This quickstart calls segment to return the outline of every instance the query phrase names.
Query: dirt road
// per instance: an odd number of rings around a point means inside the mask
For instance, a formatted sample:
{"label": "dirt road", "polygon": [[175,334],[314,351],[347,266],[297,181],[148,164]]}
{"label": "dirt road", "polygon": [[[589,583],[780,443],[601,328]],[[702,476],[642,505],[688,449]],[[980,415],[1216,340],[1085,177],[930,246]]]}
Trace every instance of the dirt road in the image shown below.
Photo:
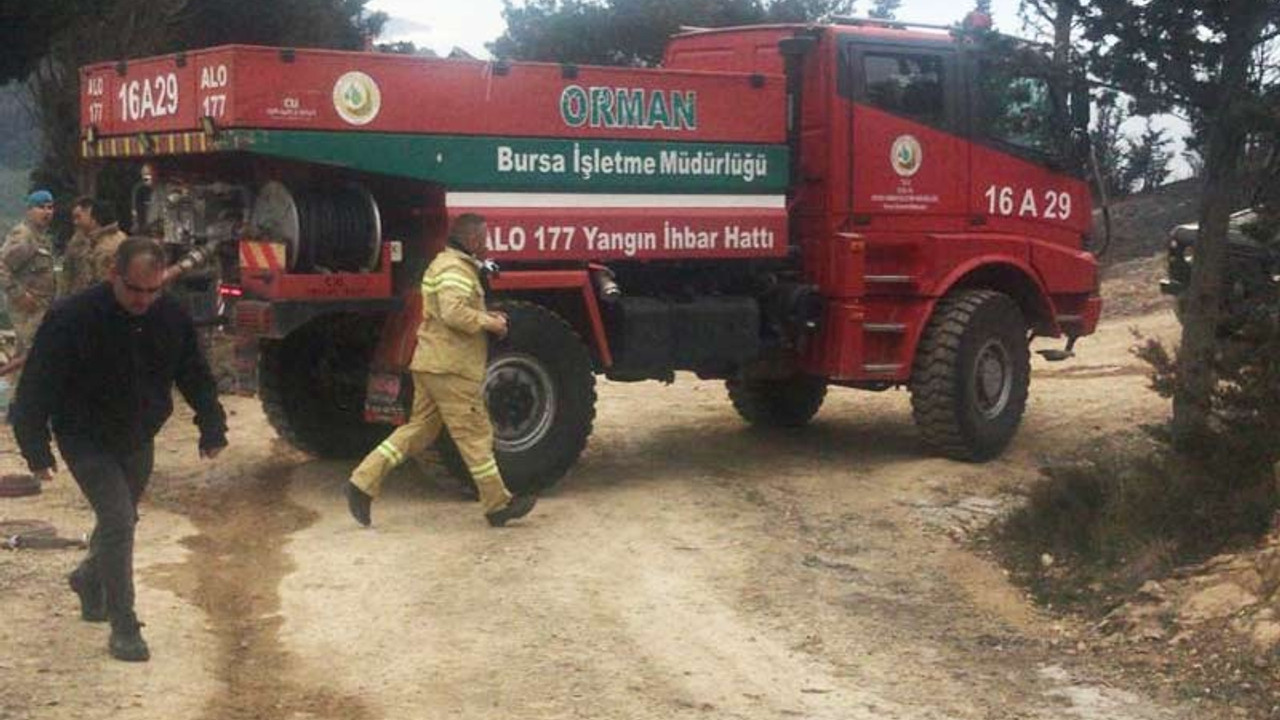
{"label": "dirt road", "polygon": [[[602,384],[598,428],[581,463],[524,524],[497,532],[485,526],[475,505],[434,493],[403,470],[375,508],[375,529],[359,530],[346,514],[339,489],[349,465],[308,460],[275,442],[254,402],[231,400],[233,449],[212,466],[195,461],[195,434],[184,420],[170,423],[140,530],[140,609],[155,658],[145,666],[127,666],[105,658],[105,630],[80,623],[61,576],[75,563],[75,553],[0,553],[0,718],[343,718],[822,718],[894,720],[1203,718],[1209,715],[1109,685],[1105,668],[1084,666],[1064,629],[1036,612],[998,570],[951,539],[957,530],[1000,509],[1003,499],[1035,478],[1038,459],[1159,417],[1166,407],[1147,390],[1138,363],[1128,353],[1132,324],[1157,335],[1174,331],[1172,317],[1159,313],[1107,323],[1100,334],[1081,342],[1077,361],[1052,366],[1037,361],[1028,416],[1014,447],[1000,461],[977,467],[928,458],[918,445],[906,394],[833,391],[813,427],[794,433],[753,433],[737,419],[720,384],[681,378],[674,386]],[[88,530],[89,517],[65,474],[40,498],[0,501],[0,517],[42,517],[72,534]],[[18,465],[6,452],[0,470]]]}

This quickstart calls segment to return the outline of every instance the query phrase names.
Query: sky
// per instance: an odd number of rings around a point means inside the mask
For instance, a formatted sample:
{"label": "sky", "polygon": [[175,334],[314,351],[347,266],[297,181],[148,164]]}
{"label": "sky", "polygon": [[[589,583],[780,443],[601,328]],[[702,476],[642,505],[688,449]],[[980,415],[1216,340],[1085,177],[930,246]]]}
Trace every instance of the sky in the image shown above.
{"label": "sky", "polygon": [[[502,0],[370,0],[366,8],[386,12],[391,19],[380,40],[390,42],[408,40],[444,55],[457,46],[478,57],[490,57],[484,45],[503,33],[505,24],[501,16]],[[960,20],[973,4],[968,0],[903,0],[897,15],[900,20],[932,24],[948,24]],[[1016,35],[1022,26],[1017,14],[1018,0],[994,0],[992,4],[997,26],[1004,31]],[[857,0],[854,15],[865,15],[871,4],[871,0]]]}

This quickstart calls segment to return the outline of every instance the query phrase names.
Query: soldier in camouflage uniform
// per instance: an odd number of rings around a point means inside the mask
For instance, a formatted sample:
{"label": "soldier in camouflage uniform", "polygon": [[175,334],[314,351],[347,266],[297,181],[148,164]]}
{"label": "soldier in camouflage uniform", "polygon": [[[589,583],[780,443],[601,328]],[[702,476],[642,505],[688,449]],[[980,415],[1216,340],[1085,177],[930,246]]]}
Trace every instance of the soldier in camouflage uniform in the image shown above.
{"label": "soldier in camouflage uniform", "polygon": [[53,215],[53,195],[46,190],[37,190],[28,195],[26,217],[10,231],[0,247],[0,289],[6,297],[9,315],[16,330],[18,355],[26,352],[45,313],[54,299],[57,290],[52,243],[48,231]]}
{"label": "soldier in camouflage uniform", "polygon": [[490,525],[497,527],[530,513],[537,499],[532,494],[513,497],[506,488],[493,453],[493,432],[483,391],[487,362],[487,334],[505,337],[508,321],[504,314],[487,311],[479,269],[485,250],[486,229],[483,217],[466,213],[456,220],[450,232],[449,246],[433,260],[422,278],[423,317],[417,333],[417,344],[410,366],[414,387],[414,400],[409,420],[369,454],[355,470],[345,488],[349,509],[360,525],[370,525],[371,501],[378,496],[384,477],[407,458],[419,454],[434,442],[443,427],[447,427],[478,489],[482,508]]}
{"label": "soldier in camouflage uniform", "polygon": [[73,204],[72,219],[75,231],[68,243],[63,260],[63,295],[75,294],[108,279],[117,249],[126,236],[111,219],[106,205],[89,197],[81,197]]}

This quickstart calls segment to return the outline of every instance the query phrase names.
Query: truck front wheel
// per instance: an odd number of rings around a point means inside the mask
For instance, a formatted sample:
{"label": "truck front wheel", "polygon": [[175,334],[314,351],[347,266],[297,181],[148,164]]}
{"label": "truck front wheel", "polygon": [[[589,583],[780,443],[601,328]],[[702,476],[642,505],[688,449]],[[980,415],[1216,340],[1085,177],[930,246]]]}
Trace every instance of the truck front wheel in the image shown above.
{"label": "truck front wheel", "polygon": [[[489,363],[484,389],[495,438],[495,455],[507,487],[512,493],[537,492],[551,487],[568,471],[585,447],[595,416],[595,380],[590,354],[578,334],[554,312],[533,303],[509,301],[496,305],[493,310],[507,313],[510,331],[504,339],[491,341]],[[441,457],[450,472],[472,490],[465,464],[446,432],[437,444]]]}
{"label": "truck front wheel", "polygon": [[790,377],[779,379],[731,379],[725,382],[730,399],[735,409],[742,418],[752,425],[764,427],[800,427],[808,423],[821,407],[826,394],[827,386],[823,378],[805,374],[796,374]]}
{"label": "truck front wheel", "polygon": [[368,452],[390,432],[390,426],[366,424],[363,418],[365,391],[369,364],[381,323],[362,316],[327,316],[312,322],[280,340],[264,340],[260,348],[259,365],[259,388],[262,405],[270,423],[280,436],[296,447],[317,457],[343,459],[358,458]]}
{"label": "truck front wheel", "polygon": [[910,382],[913,416],[926,444],[945,457],[978,463],[999,456],[1015,434],[1026,406],[1030,369],[1027,323],[1018,305],[1009,296],[988,289],[961,290],[940,300],[918,346]]}

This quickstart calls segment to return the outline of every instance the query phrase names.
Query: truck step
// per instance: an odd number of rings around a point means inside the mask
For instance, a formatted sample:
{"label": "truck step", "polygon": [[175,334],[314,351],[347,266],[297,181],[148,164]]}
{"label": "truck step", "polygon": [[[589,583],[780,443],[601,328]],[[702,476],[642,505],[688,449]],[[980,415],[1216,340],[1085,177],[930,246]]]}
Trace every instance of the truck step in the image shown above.
{"label": "truck step", "polygon": [[865,332],[879,334],[904,334],[908,326],[904,323],[865,323],[863,326]]}
{"label": "truck step", "polygon": [[880,274],[873,275],[869,274],[864,276],[864,280],[867,285],[888,286],[906,290],[913,289],[918,284],[918,278],[912,275]]}
{"label": "truck step", "polygon": [[884,363],[880,364],[868,364],[864,365],[864,371],[869,374],[880,375],[890,375],[898,373],[904,366],[900,363]]}
{"label": "truck step", "polygon": [[1074,352],[1060,349],[1043,349],[1036,352],[1048,362],[1061,362],[1070,359],[1074,357]]}

